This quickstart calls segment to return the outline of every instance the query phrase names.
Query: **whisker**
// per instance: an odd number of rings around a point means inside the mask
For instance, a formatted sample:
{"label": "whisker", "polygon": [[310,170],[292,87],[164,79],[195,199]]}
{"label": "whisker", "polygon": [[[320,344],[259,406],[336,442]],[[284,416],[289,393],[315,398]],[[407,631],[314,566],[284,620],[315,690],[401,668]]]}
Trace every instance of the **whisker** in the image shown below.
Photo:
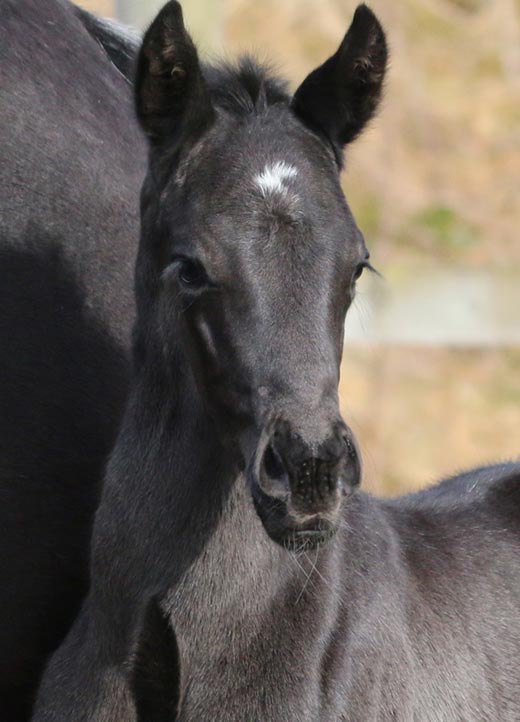
{"label": "whisker", "polygon": [[[317,569],[317,565],[319,552],[319,545],[316,550],[316,557],[313,564],[300,593],[298,597],[295,602],[295,606],[298,604],[304,593],[306,588],[310,581],[314,571]],[[305,554],[306,558],[310,561],[306,552]]]}

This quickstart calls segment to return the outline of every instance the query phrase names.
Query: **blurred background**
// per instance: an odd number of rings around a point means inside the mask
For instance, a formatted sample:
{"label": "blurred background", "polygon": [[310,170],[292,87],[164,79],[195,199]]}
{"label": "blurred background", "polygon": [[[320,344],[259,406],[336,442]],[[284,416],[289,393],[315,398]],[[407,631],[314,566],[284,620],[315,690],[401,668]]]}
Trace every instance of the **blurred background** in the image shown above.
{"label": "blurred background", "polygon": [[[341,385],[343,412],[359,437],[365,461],[365,487],[385,495],[420,488],[438,478],[469,466],[520,456],[520,49],[520,0],[369,0],[387,31],[392,57],[384,107],[368,132],[347,151],[344,190],[382,278],[365,274],[348,321]],[[356,0],[183,0],[186,21],[206,58],[252,51],[269,60],[294,86],[336,49],[352,17]],[[83,0],[83,6],[143,29],[163,2],[152,0]]]}

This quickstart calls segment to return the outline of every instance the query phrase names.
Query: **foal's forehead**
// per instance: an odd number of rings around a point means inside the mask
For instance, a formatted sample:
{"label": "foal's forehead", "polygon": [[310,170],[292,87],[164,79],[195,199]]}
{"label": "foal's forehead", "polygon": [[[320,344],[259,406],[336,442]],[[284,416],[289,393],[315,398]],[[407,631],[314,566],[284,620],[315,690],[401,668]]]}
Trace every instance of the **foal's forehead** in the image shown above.
{"label": "foal's forehead", "polygon": [[308,130],[286,109],[275,109],[237,124],[233,118],[225,118],[183,158],[175,180],[182,197],[190,199],[187,207],[189,225],[198,227],[192,233],[204,247],[214,238],[220,238],[221,248],[253,246],[267,238],[272,240],[296,238],[309,243],[315,238],[325,245],[330,231],[329,243],[341,243],[342,230],[349,221],[350,214],[341,190],[335,159],[325,143]]}
{"label": "foal's forehead", "polygon": [[221,116],[210,133],[189,155],[198,167],[198,177],[212,169],[214,175],[219,175],[219,186],[235,191],[234,184],[247,189],[252,181],[264,196],[274,193],[284,193],[291,181],[300,176],[298,183],[309,182],[314,178],[333,178],[337,175],[334,157],[330,148],[295,117],[288,107],[268,107],[264,112],[244,118]]}

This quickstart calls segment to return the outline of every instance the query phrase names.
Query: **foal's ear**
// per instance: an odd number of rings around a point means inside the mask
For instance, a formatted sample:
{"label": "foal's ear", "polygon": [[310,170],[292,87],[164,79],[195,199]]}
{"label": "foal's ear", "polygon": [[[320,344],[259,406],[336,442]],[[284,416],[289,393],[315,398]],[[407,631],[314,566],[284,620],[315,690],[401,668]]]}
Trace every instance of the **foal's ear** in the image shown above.
{"label": "foal's ear", "polygon": [[181,133],[183,137],[200,133],[211,124],[214,114],[207,87],[202,74],[196,49],[184,25],[181,5],[173,0],[164,6],[144,36],[138,59],[135,86],[137,116],[144,130],[151,140],[157,142],[177,136]]}
{"label": "foal's ear", "polygon": [[358,6],[349,29],[336,53],[307,77],[295,93],[292,104],[295,112],[303,121],[315,130],[326,135],[338,151],[345,145],[357,137],[374,114],[380,102],[388,55],[384,31],[373,12],[364,4]]}

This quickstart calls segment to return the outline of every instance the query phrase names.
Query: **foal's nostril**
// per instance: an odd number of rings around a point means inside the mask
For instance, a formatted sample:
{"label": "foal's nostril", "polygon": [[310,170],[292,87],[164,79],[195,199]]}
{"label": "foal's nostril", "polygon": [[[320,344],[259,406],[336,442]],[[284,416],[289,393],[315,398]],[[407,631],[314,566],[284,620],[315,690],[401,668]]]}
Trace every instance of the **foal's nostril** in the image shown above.
{"label": "foal's nostril", "polygon": [[356,453],[353,445],[351,441],[348,436],[344,436],[343,439],[345,444],[347,448],[347,452],[350,458],[352,459],[356,457]]}
{"label": "foal's nostril", "polygon": [[361,481],[361,463],[359,453],[355,444],[349,436],[344,436],[343,439],[347,451],[346,458],[346,463],[344,467],[343,477],[344,487],[352,489],[359,485]]}
{"label": "foal's nostril", "polygon": [[265,452],[264,459],[264,465],[266,473],[272,478],[277,479],[284,477],[285,471],[281,461],[278,456],[274,451],[271,445],[269,444]]}
{"label": "foal's nostril", "polygon": [[263,491],[271,496],[280,498],[286,496],[289,491],[289,482],[286,470],[280,457],[271,444],[268,444],[263,455],[260,470],[260,480]]}

